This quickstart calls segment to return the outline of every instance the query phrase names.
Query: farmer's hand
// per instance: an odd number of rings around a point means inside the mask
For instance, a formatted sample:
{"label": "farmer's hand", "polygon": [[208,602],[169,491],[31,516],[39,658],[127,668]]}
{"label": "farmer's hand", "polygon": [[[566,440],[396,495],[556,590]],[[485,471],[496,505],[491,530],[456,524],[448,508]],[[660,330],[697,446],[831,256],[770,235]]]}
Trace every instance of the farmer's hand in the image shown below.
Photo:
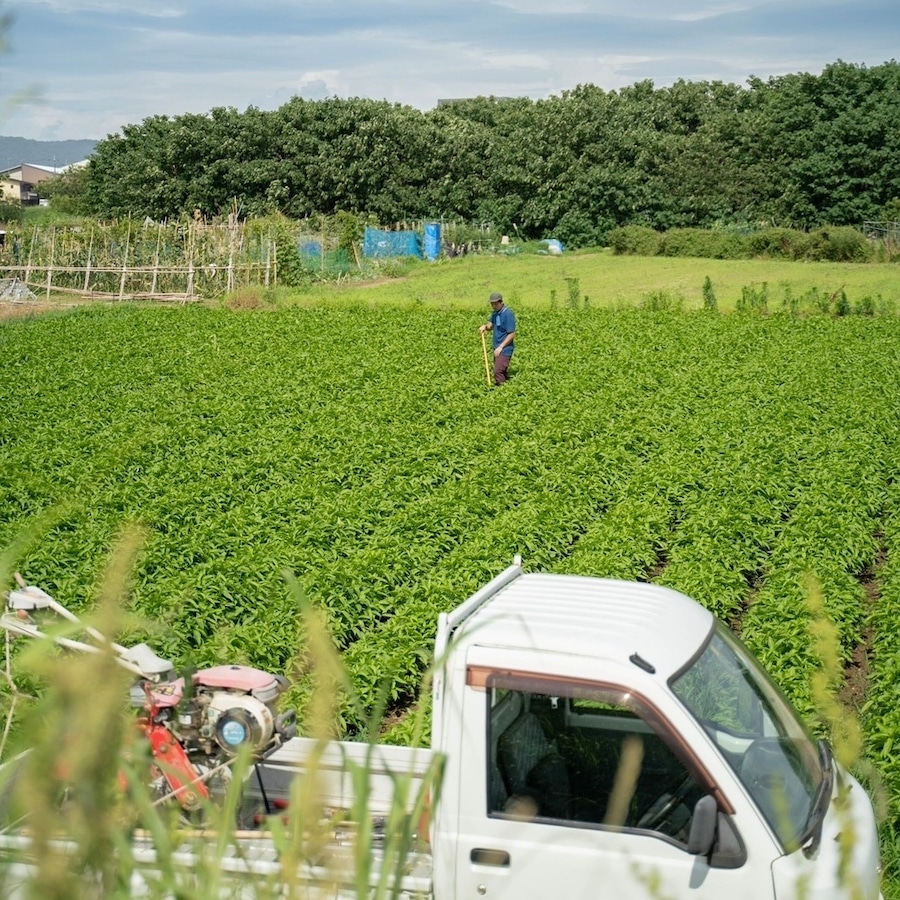
{"label": "farmer's hand", "polygon": [[483,324],[479,326],[479,332],[482,334],[486,333],[487,328],[487,324]]}
{"label": "farmer's hand", "polygon": [[497,358],[501,355],[502,351],[502,349],[498,347],[494,349],[493,353],[495,358]]}

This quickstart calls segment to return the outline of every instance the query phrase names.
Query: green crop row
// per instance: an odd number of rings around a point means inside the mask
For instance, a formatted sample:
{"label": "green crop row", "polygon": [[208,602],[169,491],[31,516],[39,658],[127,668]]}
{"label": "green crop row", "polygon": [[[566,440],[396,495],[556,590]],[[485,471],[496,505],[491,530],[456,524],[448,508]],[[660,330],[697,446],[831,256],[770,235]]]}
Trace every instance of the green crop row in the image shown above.
{"label": "green crop row", "polygon": [[[894,649],[897,525],[894,475],[900,454],[896,360],[900,322],[892,318],[793,319],[635,311],[519,309],[520,333],[510,384],[492,390],[485,385],[478,312],[324,307],[241,314],[204,308],[87,310],[0,325],[4,377],[0,382],[0,546],[7,546],[45,517],[16,560],[20,571],[77,611],[91,608],[108,554],[125,523],[140,523],[146,536],[131,579],[131,641],[146,640],[182,666],[240,662],[296,676],[292,702],[306,703],[304,635],[283,573],[292,571],[326,619],[365,712],[347,704],[342,725],[352,733],[384,691],[395,713],[414,703],[429,657],[437,616],[463,600],[520,553],[527,568],[659,581],[688,592],[735,626],[813,722],[809,679],[816,667],[805,600],[807,574],[816,574],[846,661],[866,645],[872,657],[870,689],[863,708],[868,749],[899,797]],[[879,602],[863,587],[887,550]]]}

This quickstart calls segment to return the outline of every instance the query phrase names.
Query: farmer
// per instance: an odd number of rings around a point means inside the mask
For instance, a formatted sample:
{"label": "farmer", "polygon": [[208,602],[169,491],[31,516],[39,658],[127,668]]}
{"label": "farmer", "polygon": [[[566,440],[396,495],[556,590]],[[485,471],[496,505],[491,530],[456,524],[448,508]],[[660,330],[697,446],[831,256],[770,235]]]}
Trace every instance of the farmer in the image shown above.
{"label": "farmer", "polygon": [[481,333],[488,331],[492,332],[492,341],[494,360],[493,367],[494,383],[499,385],[507,381],[509,364],[514,351],[514,342],[516,325],[515,316],[511,309],[504,305],[502,294],[495,292],[490,295],[489,301],[492,309],[489,322],[483,324],[478,328]]}

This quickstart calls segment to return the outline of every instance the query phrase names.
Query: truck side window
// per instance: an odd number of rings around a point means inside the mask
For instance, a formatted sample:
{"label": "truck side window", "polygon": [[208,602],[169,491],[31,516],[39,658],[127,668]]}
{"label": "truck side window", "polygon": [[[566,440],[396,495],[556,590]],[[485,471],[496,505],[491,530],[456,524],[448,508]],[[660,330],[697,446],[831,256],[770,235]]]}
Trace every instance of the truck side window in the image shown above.
{"label": "truck side window", "polygon": [[648,830],[686,844],[695,803],[704,792],[643,711],[626,695],[608,691],[578,689],[569,696],[507,687],[502,692],[495,686],[489,694],[488,815],[592,826]]}

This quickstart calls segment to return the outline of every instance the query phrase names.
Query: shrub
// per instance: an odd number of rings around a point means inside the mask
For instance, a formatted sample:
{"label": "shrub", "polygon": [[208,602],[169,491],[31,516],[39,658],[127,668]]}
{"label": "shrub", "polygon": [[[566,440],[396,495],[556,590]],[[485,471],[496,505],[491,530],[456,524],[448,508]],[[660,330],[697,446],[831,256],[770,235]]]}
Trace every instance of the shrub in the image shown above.
{"label": "shrub", "polygon": [[749,255],[755,256],[796,260],[806,258],[809,252],[810,240],[808,233],[792,229],[771,227],[763,229],[747,236],[747,248]]}
{"label": "shrub", "polygon": [[279,236],[276,246],[278,268],[277,270],[279,283],[286,286],[295,287],[311,282],[310,275],[295,241],[289,239],[284,236]]}
{"label": "shrub", "polygon": [[796,317],[799,309],[799,298],[795,295],[792,287],[790,283],[783,283],[783,294],[781,304],[781,309]]}
{"label": "shrub", "polygon": [[634,255],[653,256],[662,254],[663,235],[648,227],[633,225],[612,229],[609,234],[608,242],[614,253],[618,255],[630,254]]}
{"label": "shrub", "polygon": [[753,284],[742,287],[741,296],[736,305],[737,312],[752,312],[763,313],[768,310],[768,284],[764,282],[758,286]]}
{"label": "shrub", "polygon": [[639,307],[649,311],[676,311],[681,310],[683,303],[683,298],[666,290],[660,289],[646,293],[642,296]]}
{"label": "shrub", "polygon": [[706,276],[702,287],[703,307],[706,310],[717,310],[717,299],[713,289],[712,283],[710,277]]}
{"label": "shrub", "polygon": [[7,223],[21,223],[24,217],[22,207],[17,204],[10,203],[5,201],[0,201],[0,221]]}
{"label": "shrub", "polygon": [[690,228],[673,228],[661,234],[646,226],[631,225],[613,229],[609,234],[608,244],[616,255],[632,254],[636,255],[730,259],[758,257],[843,262],[863,262],[875,259],[878,252],[890,258],[890,253],[880,244],[877,249],[862,232],[850,227],[823,228],[813,233],[787,228],[771,227],[747,234],[733,230]]}
{"label": "shrub", "polygon": [[662,254],[666,256],[730,259],[744,258],[747,254],[745,239],[739,233],[688,228],[686,229],[672,229],[663,236]]}
{"label": "shrub", "polygon": [[805,305],[817,312],[827,314],[830,308],[830,299],[828,295],[823,295],[817,287],[813,287],[803,295],[803,300]]}
{"label": "shrub", "polygon": [[838,316],[845,316],[849,314],[851,310],[849,300],[844,289],[841,287],[835,298],[835,314]]}
{"label": "shrub", "polygon": [[868,239],[862,232],[850,227],[821,228],[810,235],[810,243],[808,258],[819,260],[839,262],[863,262],[872,258],[873,252]]}

